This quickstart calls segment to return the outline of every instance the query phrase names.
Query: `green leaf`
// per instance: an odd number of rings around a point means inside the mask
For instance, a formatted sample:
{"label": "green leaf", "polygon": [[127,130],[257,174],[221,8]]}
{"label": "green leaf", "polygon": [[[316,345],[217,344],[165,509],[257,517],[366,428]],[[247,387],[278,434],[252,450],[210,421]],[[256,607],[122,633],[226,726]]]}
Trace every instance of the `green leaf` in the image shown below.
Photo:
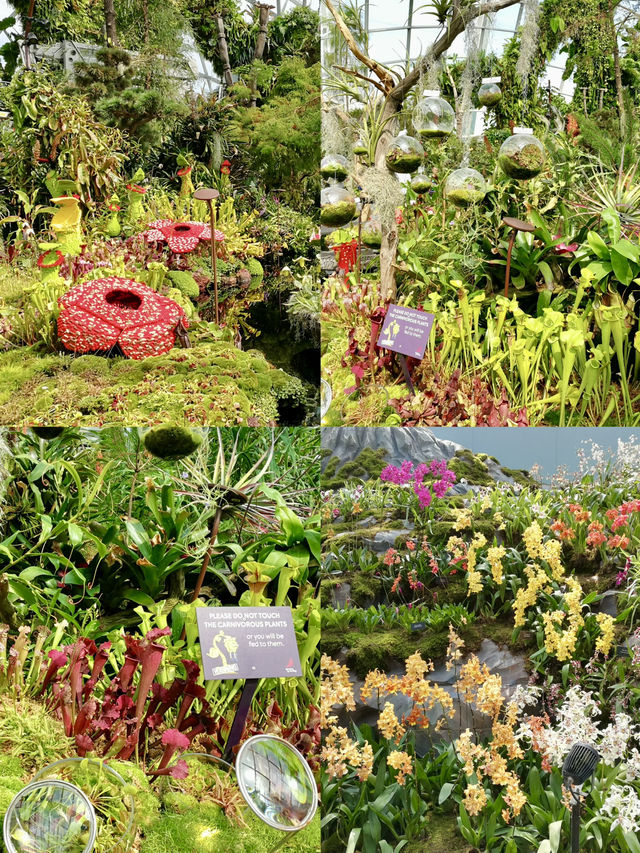
{"label": "green leaf", "polygon": [[617,280],[626,286],[630,284],[633,277],[632,269],[627,259],[616,251],[617,250],[611,249],[611,262],[613,270]]}
{"label": "green leaf", "polygon": [[275,514],[279,521],[286,537],[287,545],[291,545],[304,539],[305,530],[301,520],[292,510],[285,506],[279,506],[276,510]]}
{"label": "green leaf", "polygon": [[29,567],[23,570],[19,573],[19,577],[23,580],[27,581],[31,581],[38,577],[42,577],[45,576],[50,578],[54,575],[49,571],[40,567],[34,566],[33,567]]}
{"label": "green leaf", "polygon": [[438,805],[440,805],[448,799],[452,792],[454,788],[454,784],[449,782],[443,785],[440,791],[438,799]]}
{"label": "green leaf", "polygon": [[70,544],[75,547],[81,545],[84,539],[83,530],[77,524],[69,523],[67,527],[67,531]]}
{"label": "green leaf", "polygon": [[554,281],[553,274],[549,264],[544,261],[541,261],[538,266],[541,273],[542,273],[544,280],[547,285],[552,285]]}
{"label": "green leaf", "polygon": [[632,261],[637,263],[640,258],[640,248],[629,241],[623,239],[615,243],[612,247],[617,253]]}
{"label": "green leaf", "polygon": [[349,836],[347,845],[345,853],[355,853],[357,843],[359,839],[361,832],[361,828],[357,827],[352,829]]}
{"label": "green leaf", "polygon": [[640,843],[637,837],[634,832],[628,831],[630,832],[624,832],[624,839],[627,845],[628,845],[629,853],[640,853]]}
{"label": "green leaf", "polygon": [[549,837],[551,853],[558,853],[561,838],[562,820],[553,822],[549,826]]}
{"label": "green leaf", "polygon": [[596,256],[602,260],[609,258],[610,253],[609,248],[602,238],[596,232],[590,231],[587,235],[587,241],[590,247]]}
{"label": "green leaf", "polygon": [[317,562],[320,563],[322,559],[321,550],[321,533],[313,530],[305,530],[305,538],[308,544],[310,550]]}
{"label": "green leaf", "polygon": [[155,608],[155,600],[142,591],[134,589],[128,589],[122,592],[122,598],[150,608]]}

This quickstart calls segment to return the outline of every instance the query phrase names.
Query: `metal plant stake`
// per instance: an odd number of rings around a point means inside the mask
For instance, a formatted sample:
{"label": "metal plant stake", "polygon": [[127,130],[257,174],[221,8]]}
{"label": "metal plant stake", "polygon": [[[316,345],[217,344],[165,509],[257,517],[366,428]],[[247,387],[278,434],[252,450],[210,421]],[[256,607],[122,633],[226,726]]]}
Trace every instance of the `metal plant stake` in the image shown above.
{"label": "metal plant stake", "polygon": [[211,236],[211,258],[214,288],[215,321],[219,324],[218,280],[217,275],[216,240],[216,213],[214,200],[218,198],[220,194],[218,190],[213,188],[200,188],[195,191],[194,196],[197,200],[206,201],[209,207]]}

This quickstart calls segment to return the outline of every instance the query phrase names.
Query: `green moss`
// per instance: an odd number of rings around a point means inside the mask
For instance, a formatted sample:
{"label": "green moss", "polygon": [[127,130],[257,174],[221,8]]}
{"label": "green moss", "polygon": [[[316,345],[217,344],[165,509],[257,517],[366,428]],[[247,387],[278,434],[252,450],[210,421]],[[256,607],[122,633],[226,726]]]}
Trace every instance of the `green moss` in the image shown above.
{"label": "green moss", "polygon": [[[445,545],[450,536],[457,535],[464,536],[466,531],[459,531],[455,529],[455,519],[451,518],[451,520],[442,520],[431,522],[430,527],[430,537],[432,542],[440,546]],[[473,532],[483,534],[489,543],[494,540],[496,529],[496,523],[489,519],[474,519],[472,523]]]}
{"label": "green moss", "polygon": [[144,435],[144,443],[147,451],[158,458],[165,459],[180,459],[190,455],[195,452],[202,442],[202,436],[190,428],[171,425],[161,425],[151,429]]}
{"label": "green moss", "polygon": [[379,601],[384,591],[383,581],[379,578],[374,577],[371,573],[353,573],[348,576],[348,581],[351,586],[350,598],[352,603],[358,606],[369,605],[373,601]]}
{"label": "green moss", "polygon": [[389,628],[383,632],[361,633],[351,630],[346,633],[336,629],[323,630],[322,643],[323,652],[334,656],[342,649],[346,647],[346,661],[352,671],[360,678],[366,677],[367,673],[375,669],[389,672],[390,664],[394,663],[400,665],[411,655],[418,651],[426,659],[436,661],[444,658],[448,647],[448,635],[446,630],[425,632],[421,634],[410,632],[401,627]]}
{"label": "green moss", "polygon": [[250,273],[253,278],[262,278],[264,275],[264,269],[261,263],[257,258],[249,257],[246,262],[246,266]]}
{"label": "green moss", "polygon": [[523,486],[527,486],[536,487],[537,485],[535,481],[530,477],[529,472],[525,469],[514,469],[501,466],[500,471],[506,476],[511,477],[514,481]]}
{"label": "green moss", "polygon": [[25,699],[15,703],[6,699],[0,702],[0,750],[20,761],[20,771],[16,775],[24,774],[40,768],[63,756],[73,753],[73,741],[65,736],[62,723],[52,717],[43,706],[35,702]]}
{"label": "green moss", "polygon": [[163,356],[136,361],[122,358],[101,359],[94,356],[71,357],[64,355],[40,355],[33,347],[0,352],[0,424],[20,426],[49,423],[100,426],[121,423],[151,425],[168,422],[225,425],[248,423],[251,417],[253,425],[268,425],[277,419],[278,408],[299,406],[304,417],[307,408],[306,393],[301,382],[269,364],[263,357],[241,351],[226,341],[198,342],[199,333],[196,327],[192,337],[193,347],[188,350],[175,348]]}
{"label": "green moss", "polygon": [[387,463],[385,462],[386,452],[385,448],[364,448],[353,460],[340,464],[341,460],[333,456],[327,464],[321,478],[321,485],[323,489],[339,489],[351,480],[378,479],[381,472]]}
{"label": "green moss", "polygon": [[188,271],[170,270],[167,275],[172,285],[190,299],[197,299],[200,293],[200,289],[198,284],[192,274]]}
{"label": "green moss", "polygon": [[[187,808],[178,813],[164,815],[147,831],[140,847],[140,853],[174,853],[179,850],[183,853],[218,853],[222,850],[232,850],[236,853],[254,853],[258,850],[270,851],[283,837],[282,832],[272,829],[250,813],[245,813],[247,826],[243,827],[232,824],[219,807],[198,802],[192,809]],[[293,853],[307,853],[320,848],[320,826],[318,815],[311,824],[288,840],[287,849]]]}
{"label": "green moss", "polygon": [[494,481],[488,473],[488,467],[484,461],[467,449],[463,449],[456,452],[454,457],[449,462],[449,468],[453,470],[459,480],[464,479],[470,485],[493,485]]}
{"label": "green moss", "polygon": [[94,372],[104,376],[108,375],[110,366],[108,359],[94,355],[82,355],[72,360],[70,366],[71,372],[76,375],[80,375],[89,372]]}
{"label": "green moss", "polygon": [[466,853],[470,848],[458,831],[457,818],[453,815],[430,814],[425,827],[426,839],[409,843],[405,849],[405,853],[450,853],[454,851],[458,853]]}

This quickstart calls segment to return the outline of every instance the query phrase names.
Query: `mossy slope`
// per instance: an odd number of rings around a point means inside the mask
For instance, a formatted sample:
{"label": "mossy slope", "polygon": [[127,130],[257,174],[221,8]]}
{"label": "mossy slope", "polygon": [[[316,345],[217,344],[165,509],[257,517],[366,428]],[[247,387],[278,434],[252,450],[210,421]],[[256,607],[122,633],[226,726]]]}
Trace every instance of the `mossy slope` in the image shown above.
{"label": "mossy slope", "polygon": [[267,425],[280,421],[279,408],[286,404],[290,408],[303,404],[305,393],[301,381],[272,366],[255,350],[244,352],[227,343],[199,343],[189,350],[175,348],[166,355],[136,361],[120,358],[104,358],[99,356],[43,355],[32,347],[0,353],[0,424],[15,426],[51,423],[58,425],[155,424],[168,421],[218,425]]}

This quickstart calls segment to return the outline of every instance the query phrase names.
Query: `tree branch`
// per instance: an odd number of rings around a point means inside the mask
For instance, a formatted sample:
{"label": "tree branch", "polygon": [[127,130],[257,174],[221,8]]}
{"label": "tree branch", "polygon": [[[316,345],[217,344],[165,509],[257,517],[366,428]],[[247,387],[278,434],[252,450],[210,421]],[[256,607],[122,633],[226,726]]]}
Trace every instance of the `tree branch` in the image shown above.
{"label": "tree branch", "polygon": [[[367,56],[358,46],[353,35],[338,12],[335,8],[330,0],[324,0],[325,4],[335,21],[336,25],[346,42],[349,49],[353,55],[376,75],[384,88],[385,95],[387,94],[395,87],[395,82],[392,76],[384,67]],[[519,2],[519,0],[513,0],[513,2]]]}
{"label": "tree branch", "polygon": [[386,96],[387,90],[379,83],[354,69],[350,69],[342,66],[332,66],[337,70],[360,79],[377,88],[380,92]]}
{"label": "tree branch", "polygon": [[398,110],[408,93],[419,80],[422,73],[450,47],[454,41],[465,29],[471,20],[486,14],[490,14],[518,3],[521,0],[488,0],[484,2],[479,2],[454,14],[445,31],[432,45],[413,70],[388,92],[388,98],[396,103]]}

